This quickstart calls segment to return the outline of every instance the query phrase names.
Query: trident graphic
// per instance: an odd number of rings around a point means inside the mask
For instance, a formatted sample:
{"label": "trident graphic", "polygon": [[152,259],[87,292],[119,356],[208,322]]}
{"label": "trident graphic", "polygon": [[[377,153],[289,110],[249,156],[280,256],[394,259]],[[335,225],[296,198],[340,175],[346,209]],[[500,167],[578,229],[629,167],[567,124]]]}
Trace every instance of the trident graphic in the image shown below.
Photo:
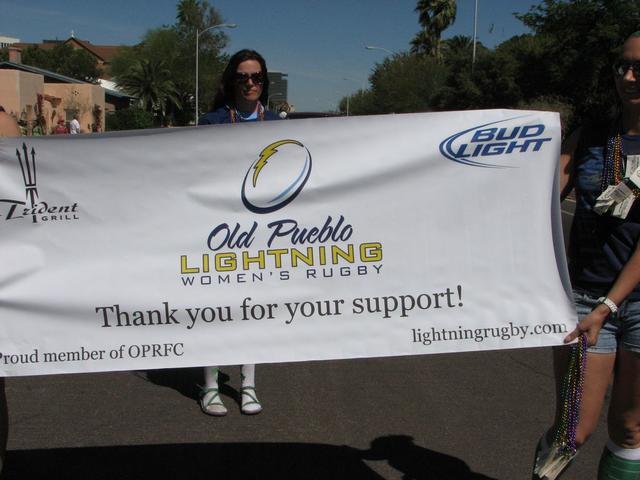
{"label": "trident graphic", "polygon": [[[35,150],[32,146],[31,151],[31,158],[28,154],[28,149],[25,143],[22,146],[23,153],[22,157],[19,149],[16,149],[16,153],[21,169],[26,191],[26,198],[30,203],[31,208],[35,207],[38,196],[36,174]],[[33,221],[36,222],[36,215],[33,216]]]}

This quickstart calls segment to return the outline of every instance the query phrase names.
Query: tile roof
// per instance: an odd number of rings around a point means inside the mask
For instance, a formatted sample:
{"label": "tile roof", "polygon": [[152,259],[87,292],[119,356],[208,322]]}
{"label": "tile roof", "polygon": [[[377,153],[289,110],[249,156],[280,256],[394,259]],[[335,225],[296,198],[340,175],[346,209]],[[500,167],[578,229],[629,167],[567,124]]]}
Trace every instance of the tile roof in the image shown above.
{"label": "tile roof", "polygon": [[[9,69],[18,70],[41,75],[47,79],[52,79],[61,83],[84,84],[89,84],[90,82],[73,78],[44,69],[23,64],[17,64],[9,61],[0,62],[0,69]],[[134,97],[118,91],[102,87],[105,91],[105,95],[121,98],[134,98]]]}
{"label": "tile roof", "polygon": [[45,40],[41,43],[35,43],[17,42],[11,46],[23,49],[31,47],[36,47],[45,50],[52,50],[56,45],[70,43],[74,43],[83,48],[100,60],[108,63],[118,52],[123,46],[119,45],[95,45],[85,40],[81,40],[71,36],[68,40]]}
{"label": "tile roof", "polygon": [[63,75],[44,69],[23,64],[19,64],[7,61],[0,62],[0,69],[10,69],[19,70],[31,73],[42,75],[46,78],[52,79],[64,83],[85,84],[90,82],[88,82]]}

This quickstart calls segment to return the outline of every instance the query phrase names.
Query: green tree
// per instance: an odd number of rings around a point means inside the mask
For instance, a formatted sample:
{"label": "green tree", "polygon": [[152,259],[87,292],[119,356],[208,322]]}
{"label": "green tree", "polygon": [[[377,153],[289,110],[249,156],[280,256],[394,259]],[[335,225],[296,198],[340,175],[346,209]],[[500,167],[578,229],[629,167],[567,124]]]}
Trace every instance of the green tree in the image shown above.
{"label": "green tree", "polygon": [[418,32],[411,41],[411,52],[415,54],[431,54],[435,50],[434,39],[432,35],[425,28]]}
{"label": "green tree", "polygon": [[201,26],[203,18],[203,9],[200,0],[180,0],[177,6],[177,14],[176,18],[179,25],[197,26]]}
{"label": "green tree", "polygon": [[117,83],[125,92],[139,99],[142,108],[146,111],[154,114],[159,121],[163,121],[167,111],[167,107],[181,108],[178,92],[175,85],[171,79],[171,72],[165,66],[163,60],[151,59],[142,59],[131,67],[126,74],[119,77]]}
{"label": "green tree", "polygon": [[569,2],[557,0],[545,0],[527,13],[516,16],[535,32],[535,41],[539,49],[534,62],[529,64],[529,71],[545,79],[537,85],[539,95],[553,95],[570,101],[576,110],[576,118],[602,117],[617,103],[612,80],[611,65],[619,47],[628,35],[637,30],[640,23],[640,3],[636,0],[576,0]]}
{"label": "green tree", "polygon": [[22,63],[28,65],[44,69],[73,78],[95,83],[102,73],[96,64],[95,58],[83,49],[76,49],[67,43],[61,43],[56,45],[51,49],[46,50],[36,46],[26,48],[22,53]]}
{"label": "green tree", "polygon": [[517,105],[518,109],[558,112],[561,120],[562,131],[563,137],[572,131],[575,125],[575,113],[573,105],[571,104],[565,99],[555,96],[541,96],[524,101]]}
{"label": "green tree", "polygon": [[132,108],[122,109],[106,115],[106,131],[126,130],[130,130],[151,128],[154,122],[154,118],[152,114],[139,107],[130,107]]}
{"label": "green tree", "polygon": [[373,93],[370,89],[359,89],[356,93],[342,98],[339,103],[339,112],[344,115],[347,113],[347,97],[349,100],[349,115],[363,115],[379,113],[376,108],[376,105]]}
{"label": "green tree", "polygon": [[448,39],[443,40],[441,44],[441,50],[444,58],[460,55],[467,55],[471,57],[473,50],[473,41],[472,37],[460,35],[456,35]]}
{"label": "green tree", "polygon": [[[350,112],[355,115],[362,114],[403,113],[429,111],[434,109],[432,101],[434,93],[438,92],[446,78],[446,66],[427,56],[405,53],[401,53],[385,59],[382,63],[376,65],[370,77],[371,88],[365,91],[361,91],[350,97]],[[346,111],[346,99],[342,99],[339,106],[341,113]]]}
{"label": "green tree", "polygon": [[207,111],[212,104],[218,85],[221,74],[228,58],[221,53],[228,42],[228,38],[222,29],[205,30],[210,27],[224,23],[222,15],[211,5],[205,0],[181,0],[178,4],[177,22],[174,27],[181,39],[180,44],[180,58],[176,63],[182,74],[180,79],[177,83],[184,94],[182,103],[189,106],[189,120],[193,119],[193,113],[195,109],[195,76],[196,34],[200,32],[198,41],[199,75],[199,112]]}
{"label": "green tree", "polygon": [[456,0],[418,0],[415,10],[419,15],[419,23],[424,29],[416,35],[412,41],[412,52],[417,53],[425,53],[440,60],[441,56],[441,33],[454,22],[457,14],[457,7]]}
{"label": "green tree", "polygon": [[545,71],[538,67],[546,54],[544,45],[535,35],[519,35],[511,38],[496,47],[495,52],[495,58],[499,61],[508,62],[510,67],[504,74],[512,77],[512,82],[517,85],[522,99],[530,99],[544,95],[554,95],[554,92],[548,90],[548,84]]}
{"label": "green tree", "polygon": [[[170,103],[166,113],[175,125],[185,125],[193,121],[195,106],[195,61],[196,31],[202,31],[209,27],[224,22],[219,12],[206,1],[182,0],[177,4],[176,24],[150,30],[146,33],[140,44],[127,49],[122,49],[117,57],[113,59],[110,70],[111,74],[117,81],[143,60],[154,62],[162,61],[165,68],[171,73],[170,78],[175,86],[180,108]],[[212,103],[227,57],[220,52],[226,46],[227,37],[222,30],[215,29],[204,33],[199,37],[199,84],[200,112],[205,111]]]}
{"label": "green tree", "polygon": [[511,38],[491,51],[478,42],[476,46],[476,61],[473,71],[471,67],[472,55],[472,44],[461,37],[443,41],[444,61],[448,68],[445,84],[435,96],[434,104],[438,109],[453,110],[476,108],[515,108],[521,103],[542,95],[541,90],[545,80],[535,67],[541,52],[539,44],[531,34]]}

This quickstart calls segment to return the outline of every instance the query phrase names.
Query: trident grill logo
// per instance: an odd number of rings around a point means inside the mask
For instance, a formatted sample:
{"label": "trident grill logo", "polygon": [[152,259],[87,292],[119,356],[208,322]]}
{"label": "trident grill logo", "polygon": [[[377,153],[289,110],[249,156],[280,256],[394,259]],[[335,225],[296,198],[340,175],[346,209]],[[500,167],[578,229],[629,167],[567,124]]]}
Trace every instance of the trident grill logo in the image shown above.
{"label": "trident grill logo", "polygon": [[[37,189],[36,173],[35,150],[32,146],[31,151],[31,158],[28,154],[28,148],[24,142],[22,146],[24,158],[21,155],[19,149],[16,149],[16,153],[21,169],[25,187],[27,201],[29,201],[32,209],[35,207],[38,196]],[[37,223],[37,218],[33,214],[33,221]]]}
{"label": "trident grill logo", "polygon": [[34,148],[29,149],[25,143],[22,143],[22,153],[18,147],[16,154],[25,188],[26,201],[11,199],[0,199],[0,222],[3,217],[5,221],[25,219],[30,217],[33,223],[57,221],[63,221],[78,220],[77,212],[78,208],[77,204],[57,206],[58,205],[51,205],[45,201],[39,201],[37,182],[36,153]]}

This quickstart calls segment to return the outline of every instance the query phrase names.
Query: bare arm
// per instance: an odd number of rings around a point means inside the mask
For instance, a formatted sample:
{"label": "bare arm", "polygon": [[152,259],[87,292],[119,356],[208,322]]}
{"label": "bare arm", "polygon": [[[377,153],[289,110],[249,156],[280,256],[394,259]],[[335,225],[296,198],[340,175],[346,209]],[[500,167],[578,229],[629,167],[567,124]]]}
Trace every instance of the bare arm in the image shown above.
{"label": "bare arm", "polygon": [[[640,245],[637,244],[634,252],[624,267],[607,295],[616,305],[620,305],[624,300],[634,289],[640,282]],[[595,344],[597,337],[602,326],[611,312],[609,308],[605,304],[600,304],[589,314],[582,319],[574,331],[569,334],[565,339],[565,343],[570,342],[576,338],[582,333],[586,334],[589,345]]]}
{"label": "bare arm", "polygon": [[561,200],[564,200],[573,188],[574,155],[578,145],[582,129],[578,129],[571,134],[563,143],[561,148],[560,165],[560,184]]}

